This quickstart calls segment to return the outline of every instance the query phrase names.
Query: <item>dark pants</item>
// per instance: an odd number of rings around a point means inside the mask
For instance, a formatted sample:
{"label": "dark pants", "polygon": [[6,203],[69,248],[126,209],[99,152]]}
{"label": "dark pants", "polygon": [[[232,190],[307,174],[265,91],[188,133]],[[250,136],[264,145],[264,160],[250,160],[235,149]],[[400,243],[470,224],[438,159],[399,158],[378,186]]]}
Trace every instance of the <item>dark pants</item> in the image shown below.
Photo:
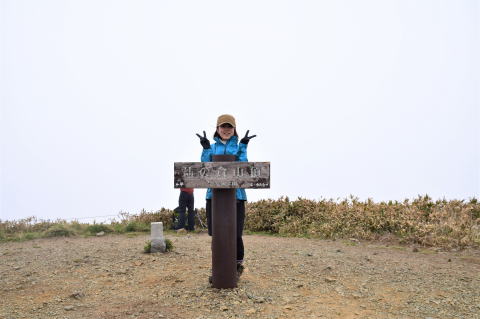
{"label": "dark pants", "polygon": [[[187,192],[181,191],[179,199],[179,206],[177,209],[179,216],[178,224],[173,228],[177,229],[186,228],[187,230],[194,230],[195,222],[194,199],[193,194]],[[185,227],[185,214],[188,207],[188,223],[187,227]]]}
{"label": "dark pants", "polygon": [[[237,205],[236,225],[237,257],[237,262],[242,262],[244,258],[244,246],[242,237],[245,218],[245,200],[237,200]],[[208,234],[212,237],[212,203],[211,199],[206,199],[206,214],[207,218]]]}

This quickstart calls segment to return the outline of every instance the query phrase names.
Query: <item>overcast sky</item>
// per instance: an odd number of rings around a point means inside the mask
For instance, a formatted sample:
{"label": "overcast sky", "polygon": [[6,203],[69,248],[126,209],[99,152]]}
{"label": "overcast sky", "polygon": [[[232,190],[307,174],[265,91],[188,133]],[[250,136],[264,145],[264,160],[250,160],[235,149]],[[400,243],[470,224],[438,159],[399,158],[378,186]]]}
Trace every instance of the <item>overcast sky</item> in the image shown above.
{"label": "overcast sky", "polygon": [[[136,212],[177,207],[179,191],[173,188],[173,162],[199,161],[202,148],[195,134],[205,130],[212,141],[217,115],[229,113],[236,117],[239,134],[243,136],[247,129],[258,136],[249,143],[248,161],[271,161],[271,190],[247,190],[248,201],[285,196],[314,199],[343,198],[351,194],[362,199],[401,200],[428,193],[432,198],[463,199],[480,196],[480,162],[479,1],[468,0],[288,1],[144,1],[64,0],[40,1],[0,0],[1,107],[0,120],[1,148],[0,219],[17,219],[29,216],[50,219],[116,215],[120,211]],[[195,191],[196,207],[205,207],[205,189]]]}

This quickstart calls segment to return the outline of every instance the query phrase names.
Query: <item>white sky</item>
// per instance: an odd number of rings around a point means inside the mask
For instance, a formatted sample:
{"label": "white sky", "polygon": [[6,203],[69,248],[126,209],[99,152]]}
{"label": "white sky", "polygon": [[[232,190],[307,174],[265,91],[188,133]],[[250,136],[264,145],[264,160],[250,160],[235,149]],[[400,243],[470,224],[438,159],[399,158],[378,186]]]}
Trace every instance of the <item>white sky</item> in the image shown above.
{"label": "white sky", "polygon": [[[40,1],[0,0],[1,122],[0,220],[33,216],[49,219],[114,215],[121,211],[136,213],[143,209],[176,208],[179,191],[173,188],[173,162],[199,161],[202,148],[195,134],[205,130],[212,137],[217,116],[225,112],[236,116],[239,134],[243,136],[247,129],[258,136],[249,144],[249,161],[271,161],[271,190],[246,190],[250,201],[266,198],[275,199],[283,195],[313,199],[347,197],[350,193],[362,199],[401,200],[428,193],[432,198],[463,199],[480,196],[480,162],[479,1],[468,0],[288,1],[103,1]],[[204,207],[205,190],[196,190],[196,207]]]}

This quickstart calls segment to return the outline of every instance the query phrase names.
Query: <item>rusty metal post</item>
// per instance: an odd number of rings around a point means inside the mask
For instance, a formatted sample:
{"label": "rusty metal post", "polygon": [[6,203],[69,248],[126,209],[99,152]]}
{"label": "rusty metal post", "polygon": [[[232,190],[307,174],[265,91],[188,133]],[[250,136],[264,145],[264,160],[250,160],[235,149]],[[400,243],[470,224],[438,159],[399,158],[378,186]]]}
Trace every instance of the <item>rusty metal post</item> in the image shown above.
{"label": "rusty metal post", "polygon": [[[236,189],[214,189],[212,191],[212,284],[214,288],[233,288],[237,287],[236,265]],[[212,155],[213,162],[218,162],[235,161],[236,157],[233,155]]]}

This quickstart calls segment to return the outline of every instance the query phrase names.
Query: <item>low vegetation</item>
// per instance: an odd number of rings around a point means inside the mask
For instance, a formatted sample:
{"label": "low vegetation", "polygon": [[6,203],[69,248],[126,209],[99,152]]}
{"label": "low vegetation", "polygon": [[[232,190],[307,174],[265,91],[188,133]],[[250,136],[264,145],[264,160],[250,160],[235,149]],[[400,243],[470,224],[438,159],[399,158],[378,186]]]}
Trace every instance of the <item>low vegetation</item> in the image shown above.
{"label": "low vegetation", "polygon": [[[325,199],[317,200],[299,199],[291,201],[287,196],[274,200],[263,200],[247,204],[247,216],[245,226],[245,231],[290,236],[297,236],[330,239],[354,238],[360,240],[379,240],[386,239],[398,241],[399,243],[450,248],[480,247],[480,204],[477,199],[463,200],[433,200],[426,195],[412,200],[407,199],[402,202],[394,201],[376,203],[371,200],[361,201],[354,197],[341,200]],[[0,241],[27,240],[44,237],[69,236],[93,236],[101,232],[108,233],[149,232],[151,222],[163,222],[165,230],[171,229],[173,210],[163,208],[154,212],[142,211],[138,214],[120,213],[117,219],[108,224],[83,224],[76,221],[68,223],[64,220],[50,221],[38,220],[34,217],[15,221],[0,221]],[[198,209],[199,218],[205,223],[205,209]]]}
{"label": "low vegetation", "polygon": [[[165,239],[165,251],[168,252],[173,251],[174,247],[173,243],[170,239],[166,238]],[[151,240],[150,240],[146,242],[144,246],[144,253],[151,253]]]}
{"label": "low vegetation", "polygon": [[394,201],[376,203],[371,200],[361,201],[353,197],[339,201],[331,200],[323,200],[317,201],[302,199],[291,201],[286,197],[275,200],[262,200],[248,205],[248,215],[245,228],[254,231],[274,233],[282,235],[315,237],[329,239],[352,238],[368,240],[375,240],[385,238],[395,239],[402,243],[411,243],[426,246],[435,246],[449,248],[480,247],[480,204],[475,198],[468,201],[458,200],[441,200],[433,201],[429,196],[420,196],[413,200],[406,200],[402,202]]}

